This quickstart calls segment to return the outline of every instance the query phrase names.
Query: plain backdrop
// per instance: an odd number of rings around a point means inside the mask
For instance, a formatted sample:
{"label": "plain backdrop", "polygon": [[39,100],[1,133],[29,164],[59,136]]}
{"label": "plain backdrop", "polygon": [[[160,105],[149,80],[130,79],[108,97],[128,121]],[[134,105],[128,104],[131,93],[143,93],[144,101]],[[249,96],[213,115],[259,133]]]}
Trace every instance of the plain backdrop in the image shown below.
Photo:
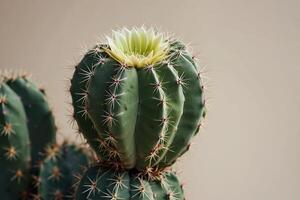
{"label": "plain backdrop", "polygon": [[99,0],[54,0],[50,1],[40,0],[0,0],[0,69],[26,69],[31,72],[35,80],[45,87],[56,116],[56,121],[60,129],[60,140],[66,138],[73,141],[77,141],[75,132],[68,122],[71,107],[67,105],[70,100],[67,90],[68,80],[72,74],[72,69],[81,57],[82,50],[92,47],[97,41],[97,37],[110,34],[112,29],[124,26],[144,25],[157,27],[163,31],[171,32],[184,41],[191,44],[194,54],[200,59],[206,80],[208,108],[208,116],[205,122],[204,128],[194,141],[190,151],[180,161],[176,167],[183,182],[188,200],[300,200],[300,124],[299,120],[300,112],[300,51],[300,3],[296,0],[195,0],[188,1],[166,0],[113,0],[109,1]]}

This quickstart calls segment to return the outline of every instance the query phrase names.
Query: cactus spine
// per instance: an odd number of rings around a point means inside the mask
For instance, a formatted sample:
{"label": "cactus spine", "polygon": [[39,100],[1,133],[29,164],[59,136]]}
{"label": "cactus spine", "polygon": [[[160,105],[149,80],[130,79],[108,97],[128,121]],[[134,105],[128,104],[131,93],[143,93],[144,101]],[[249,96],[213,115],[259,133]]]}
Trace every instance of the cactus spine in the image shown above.
{"label": "cactus spine", "polygon": [[202,86],[197,66],[183,44],[178,41],[167,38],[151,29],[139,28],[123,29],[114,33],[113,38],[108,38],[108,44],[102,44],[98,45],[88,52],[76,67],[71,83],[71,92],[74,109],[74,117],[78,124],[80,130],[102,161],[126,169],[137,169],[141,171],[149,169],[163,169],[169,166],[188,149],[190,140],[195,135],[199,128],[201,119],[204,115],[204,109],[205,105]]}

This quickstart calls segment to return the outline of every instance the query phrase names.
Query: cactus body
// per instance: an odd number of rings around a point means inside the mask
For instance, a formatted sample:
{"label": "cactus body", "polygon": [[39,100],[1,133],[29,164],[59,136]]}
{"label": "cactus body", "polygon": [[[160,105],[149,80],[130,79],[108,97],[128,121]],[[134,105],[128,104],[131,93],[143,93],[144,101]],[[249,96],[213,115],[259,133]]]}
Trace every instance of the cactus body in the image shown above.
{"label": "cactus body", "polygon": [[[74,116],[82,133],[101,159],[108,163],[110,162],[123,168],[143,170],[150,168],[162,169],[170,165],[188,149],[190,140],[199,129],[201,116],[204,116],[204,100],[203,91],[197,66],[183,44],[177,41],[169,40],[162,40],[158,36],[152,41],[150,36],[145,35],[143,31],[139,32],[133,29],[131,35],[118,38],[114,38],[116,45],[109,39],[109,45],[98,45],[87,53],[82,60],[76,67],[71,83],[71,92],[74,109]],[[155,45],[161,42],[165,53],[161,53]],[[150,52],[153,47],[151,55],[158,55],[152,59],[146,57],[145,52]],[[126,51],[132,51],[130,55],[126,57]],[[142,60],[135,60],[142,56]],[[119,50],[115,50],[119,44]],[[114,37],[118,37],[118,32]]]}
{"label": "cactus body", "polygon": [[13,90],[8,87],[3,81],[0,85],[0,186],[0,198],[6,200],[19,199],[21,195],[25,195],[25,191],[27,184],[28,180],[30,156],[30,152],[28,130],[26,122],[26,117],[24,108],[20,99]]}
{"label": "cactus body", "polygon": [[182,188],[175,174],[171,172],[165,172],[160,174],[155,180],[144,178],[135,171],[116,171],[95,166],[89,169],[84,175],[80,182],[76,195],[76,200],[84,200],[88,199],[93,200],[116,200],[120,199],[125,200],[183,200],[184,196]]}
{"label": "cactus body", "polygon": [[56,142],[56,128],[53,115],[50,109],[44,93],[44,92],[36,87],[36,85],[31,82],[24,76],[18,76],[13,78],[7,79],[7,83],[14,92],[19,96],[22,102],[25,109],[27,120],[31,145],[31,166],[38,166],[41,161],[45,158],[45,149],[52,145]]}
{"label": "cactus body", "polygon": [[74,196],[74,186],[78,180],[76,177],[80,176],[88,166],[91,160],[89,155],[82,149],[75,145],[67,144],[63,144],[57,153],[57,156],[51,159],[46,159],[43,163],[41,169],[40,176],[36,178],[38,187],[39,194],[38,194],[41,199],[53,200],[66,199],[72,199]]}

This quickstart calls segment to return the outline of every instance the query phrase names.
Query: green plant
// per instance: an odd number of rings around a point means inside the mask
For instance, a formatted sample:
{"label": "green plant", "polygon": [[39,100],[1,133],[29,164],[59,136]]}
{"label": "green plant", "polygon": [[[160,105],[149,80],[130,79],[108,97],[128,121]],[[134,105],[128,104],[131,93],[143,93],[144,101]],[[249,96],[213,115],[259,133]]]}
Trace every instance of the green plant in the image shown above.
{"label": "green plant", "polygon": [[25,199],[30,198],[30,194],[36,194],[37,192],[32,186],[33,177],[39,176],[40,165],[45,158],[51,157],[57,151],[56,142],[56,128],[53,115],[46,99],[44,90],[38,89],[36,85],[29,80],[26,75],[18,72],[1,72],[1,93],[0,97],[1,111],[1,132],[0,137],[4,137],[0,142],[1,151],[0,167],[1,169],[0,174],[3,185],[7,185],[9,188],[4,187],[0,194],[6,199],[16,199],[20,198]]}
{"label": "green plant", "polygon": [[26,194],[26,187],[29,181],[28,176],[30,168],[29,167],[30,157],[29,140],[29,136],[26,121],[26,116],[24,108],[22,103],[20,99],[14,91],[1,79],[0,86],[0,186],[0,195],[1,199],[7,200],[11,200],[18,199],[22,195]]}
{"label": "green plant", "polygon": [[[26,123],[27,135],[28,133],[30,141],[30,145],[31,146],[27,145],[25,150],[30,152],[30,165],[26,164],[28,166],[30,166],[30,172],[26,178],[29,183],[33,181],[31,176],[38,176],[39,172],[40,164],[42,163],[43,159],[50,155],[56,142],[56,128],[54,120],[54,117],[46,99],[45,92],[43,89],[39,89],[35,84],[30,81],[25,73],[17,72],[16,71],[8,72],[6,71],[1,73],[1,77],[4,83],[14,92],[21,103],[22,104],[22,108],[25,112],[25,118],[16,121],[16,126],[20,123],[22,124]],[[24,198],[30,194],[36,194],[37,191],[29,185],[26,190],[22,195]],[[18,142],[26,142],[19,139]]]}
{"label": "green plant", "polygon": [[182,188],[176,176],[173,172],[162,172],[156,175],[155,179],[148,178],[142,175],[138,172],[133,170],[117,171],[110,169],[106,169],[98,166],[94,166],[87,171],[82,178],[79,185],[76,195],[76,200],[84,200],[88,199],[93,200],[152,200],[183,200],[184,196]]}
{"label": "green plant", "polygon": [[38,187],[39,194],[34,196],[35,198],[60,200],[61,199],[71,199],[74,197],[75,191],[74,192],[75,187],[74,187],[77,181],[77,177],[81,176],[89,165],[92,159],[90,154],[85,149],[81,148],[77,145],[64,143],[59,149],[54,157],[45,160],[42,165],[40,175],[39,177],[35,177],[35,186],[39,186]]}
{"label": "green plant", "polygon": [[190,140],[199,130],[201,117],[205,117],[205,104],[200,76],[195,62],[182,43],[174,39],[169,38],[151,29],[142,28],[124,29],[114,32],[113,37],[107,39],[108,44],[100,44],[88,51],[76,68],[71,83],[70,91],[72,96],[74,111],[74,117],[81,131],[90,145],[96,152],[103,163],[110,164],[116,168],[131,169],[136,169],[143,171],[161,170],[173,164],[189,147]]}
{"label": "green plant", "polygon": [[45,157],[47,148],[56,143],[56,128],[53,114],[50,108],[45,95],[45,91],[42,89],[40,89],[25,76],[17,73],[12,73],[5,77],[6,84],[18,95],[25,109],[26,115],[26,119],[28,127],[31,146],[31,166],[37,168],[41,162]]}

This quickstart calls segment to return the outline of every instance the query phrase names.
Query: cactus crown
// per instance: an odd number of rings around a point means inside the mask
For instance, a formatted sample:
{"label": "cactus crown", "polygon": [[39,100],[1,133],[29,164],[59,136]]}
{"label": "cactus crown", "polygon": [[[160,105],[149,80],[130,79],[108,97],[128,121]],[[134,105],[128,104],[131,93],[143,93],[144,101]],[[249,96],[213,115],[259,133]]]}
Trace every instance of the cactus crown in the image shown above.
{"label": "cactus crown", "polygon": [[117,31],[113,31],[112,37],[106,36],[109,47],[105,50],[110,56],[119,62],[129,67],[133,67],[140,68],[156,63],[163,60],[167,55],[169,45],[165,37],[162,33],[156,32],[153,28],[147,29],[145,27],[135,28],[137,27],[131,29],[123,28]]}

